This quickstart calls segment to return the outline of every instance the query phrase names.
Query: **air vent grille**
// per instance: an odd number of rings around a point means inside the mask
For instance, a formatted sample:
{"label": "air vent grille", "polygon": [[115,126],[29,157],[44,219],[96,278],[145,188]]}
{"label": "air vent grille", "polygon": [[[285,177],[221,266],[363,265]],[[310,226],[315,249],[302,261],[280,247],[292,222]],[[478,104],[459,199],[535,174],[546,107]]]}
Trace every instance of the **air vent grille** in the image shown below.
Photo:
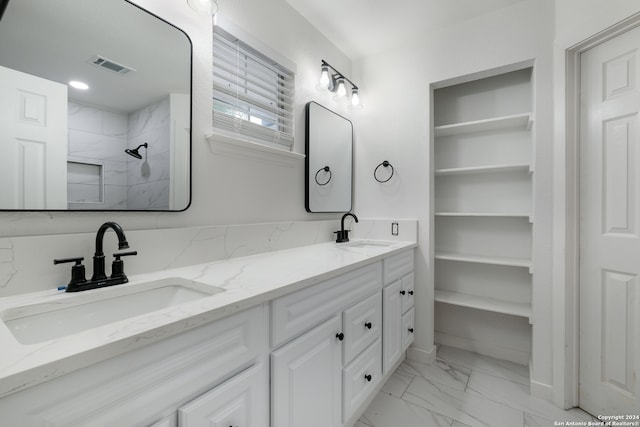
{"label": "air vent grille", "polygon": [[136,70],[103,57],[97,55],[91,58],[89,62],[97,66],[110,71],[123,75],[136,71]]}

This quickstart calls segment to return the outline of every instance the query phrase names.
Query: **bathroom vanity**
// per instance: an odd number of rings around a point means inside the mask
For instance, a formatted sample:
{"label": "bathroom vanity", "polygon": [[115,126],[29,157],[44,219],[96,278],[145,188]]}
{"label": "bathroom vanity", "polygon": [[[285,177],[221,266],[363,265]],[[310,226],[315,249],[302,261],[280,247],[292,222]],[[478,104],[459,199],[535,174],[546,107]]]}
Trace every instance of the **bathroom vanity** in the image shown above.
{"label": "bathroom vanity", "polygon": [[[128,284],[73,294],[41,292],[0,299],[0,345],[0,417],[3,425],[98,426],[274,426],[352,426],[396,367],[400,364],[413,337],[413,242],[357,240],[345,244],[325,243],[132,276]],[[37,319],[46,314],[50,323],[60,319],[88,304],[96,306],[95,313],[122,311],[110,301],[116,301],[125,312],[137,297],[141,308],[158,298],[166,302],[159,309],[91,324],[87,317],[76,330],[29,333],[30,322],[16,319]],[[101,299],[101,292],[117,292]],[[159,288],[164,289],[162,296],[155,295]]]}

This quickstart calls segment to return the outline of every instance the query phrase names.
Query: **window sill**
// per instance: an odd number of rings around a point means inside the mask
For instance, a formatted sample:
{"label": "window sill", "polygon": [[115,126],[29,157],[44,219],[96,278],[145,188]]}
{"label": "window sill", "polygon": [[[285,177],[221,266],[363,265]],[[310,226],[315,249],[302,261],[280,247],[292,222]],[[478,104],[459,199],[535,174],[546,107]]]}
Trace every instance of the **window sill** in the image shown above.
{"label": "window sill", "polygon": [[260,144],[225,134],[215,132],[205,137],[213,153],[241,158],[258,160],[289,167],[294,167],[298,162],[306,157],[305,155],[289,151]]}

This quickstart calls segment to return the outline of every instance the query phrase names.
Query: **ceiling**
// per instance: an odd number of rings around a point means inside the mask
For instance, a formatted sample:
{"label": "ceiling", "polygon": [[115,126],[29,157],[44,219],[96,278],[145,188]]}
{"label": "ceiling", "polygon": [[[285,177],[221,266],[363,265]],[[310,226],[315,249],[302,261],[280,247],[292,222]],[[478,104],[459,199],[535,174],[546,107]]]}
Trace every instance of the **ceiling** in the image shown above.
{"label": "ceiling", "polygon": [[396,0],[390,1],[374,0],[285,0],[346,54],[353,59],[371,55],[399,45],[405,41],[426,32],[445,27],[510,5],[523,0]]}

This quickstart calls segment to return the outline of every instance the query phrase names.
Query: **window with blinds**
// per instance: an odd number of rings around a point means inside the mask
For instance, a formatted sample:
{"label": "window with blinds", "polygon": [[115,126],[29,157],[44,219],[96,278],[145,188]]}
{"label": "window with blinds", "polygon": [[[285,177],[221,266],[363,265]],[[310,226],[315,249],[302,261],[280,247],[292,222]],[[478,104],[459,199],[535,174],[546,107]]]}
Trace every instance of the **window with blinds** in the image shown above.
{"label": "window with blinds", "polygon": [[294,74],[285,68],[249,46],[219,27],[214,25],[213,52],[213,124],[214,128],[247,140],[290,150],[293,144],[293,126]]}

